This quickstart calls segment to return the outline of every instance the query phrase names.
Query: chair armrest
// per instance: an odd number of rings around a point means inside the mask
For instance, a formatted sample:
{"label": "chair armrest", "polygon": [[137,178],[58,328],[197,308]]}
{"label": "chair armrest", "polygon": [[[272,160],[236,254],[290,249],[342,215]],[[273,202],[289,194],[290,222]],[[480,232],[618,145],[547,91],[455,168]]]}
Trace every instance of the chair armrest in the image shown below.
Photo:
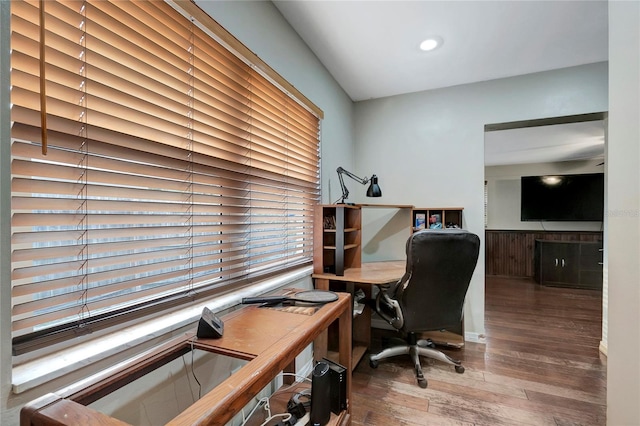
{"label": "chair armrest", "polygon": [[396,329],[401,329],[404,323],[402,311],[397,300],[389,296],[389,294],[395,294],[395,290],[400,283],[399,281],[393,285],[378,285],[380,291],[377,294],[375,302],[375,309],[379,316],[380,316]]}

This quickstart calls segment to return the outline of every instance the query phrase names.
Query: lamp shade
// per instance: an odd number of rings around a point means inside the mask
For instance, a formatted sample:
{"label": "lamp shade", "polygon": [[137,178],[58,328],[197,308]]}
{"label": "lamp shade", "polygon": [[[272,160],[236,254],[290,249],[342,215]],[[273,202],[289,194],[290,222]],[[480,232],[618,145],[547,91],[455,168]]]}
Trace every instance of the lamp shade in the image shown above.
{"label": "lamp shade", "polygon": [[376,175],[374,173],[371,178],[371,182],[369,188],[367,189],[366,196],[369,197],[381,197],[382,194],[380,186],[378,184],[378,179]]}

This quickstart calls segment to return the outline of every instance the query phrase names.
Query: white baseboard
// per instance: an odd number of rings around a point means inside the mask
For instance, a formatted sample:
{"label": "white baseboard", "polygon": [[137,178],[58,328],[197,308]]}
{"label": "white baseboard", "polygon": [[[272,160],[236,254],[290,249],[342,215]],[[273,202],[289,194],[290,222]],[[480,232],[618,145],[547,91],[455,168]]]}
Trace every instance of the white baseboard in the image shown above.
{"label": "white baseboard", "polygon": [[[471,342],[475,343],[486,344],[486,338],[484,334],[477,333],[473,332],[465,332],[464,338],[466,342]],[[372,317],[371,324],[372,328],[384,329],[387,330],[396,330],[392,326],[385,321],[379,317]]]}
{"label": "white baseboard", "polygon": [[484,334],[477,333],[473,332],[465,332],[465,337],[464,335],[465,342],[471,342],[475,343],[486,344],[486,338]]}
{"label": "white baseboard", "polygon": [[608,356],[607,351],[608,351],[608,347],[605,342],[601,341],[600,342],[599,347],[599,351],[606,356]]}

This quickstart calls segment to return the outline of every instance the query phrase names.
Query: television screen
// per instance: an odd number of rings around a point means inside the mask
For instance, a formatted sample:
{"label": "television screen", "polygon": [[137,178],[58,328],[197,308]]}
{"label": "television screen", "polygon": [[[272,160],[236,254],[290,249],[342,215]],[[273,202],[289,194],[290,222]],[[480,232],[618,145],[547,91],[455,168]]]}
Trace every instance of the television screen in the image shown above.
{"label": "television screen", "polygon": [[540,176],[521,176],[521,221],[602,221],[604,209],[604,173],[594,173],[592,174],[556,175]]}

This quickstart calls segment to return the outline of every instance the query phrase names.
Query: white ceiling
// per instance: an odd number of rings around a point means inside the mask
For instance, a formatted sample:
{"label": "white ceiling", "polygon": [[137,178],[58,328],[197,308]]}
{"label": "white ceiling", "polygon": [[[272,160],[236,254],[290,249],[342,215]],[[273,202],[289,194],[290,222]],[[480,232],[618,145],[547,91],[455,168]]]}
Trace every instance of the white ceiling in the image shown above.
{"label": "white ceiling", "polygon": [[604,160],[604,120],[592,121],[531,127],[485,132],[485,166],[492,166],[512,164],[542,163],[549,162],[591,160],[595,159]]}
{"label": "white ceiling", "polygon": [[[608,59],[608,5],[606,0],[532,1],[402,1],[398,0],[376,1],[317,0],[313,1],[274,0],[274,4],[352,99],[357,101],[518,75],[603,61]],[[431,52],[421,52],[418,47],[421,41],[432,34],[444,39],[442,47]]]}
{"label": "white ceiling", "polygon": [[[532,1],[517,0],[505,1],[415,1],[273,0],[276,7],[321,61],[352,100],[359,101],[537,72],[608,60],[608,6],[606,0]],[[585,152],[597,151],[591,145],[595,137],[603,138],[603,134],[594,135],[593,122],[583,125],[564,125],[495,132],[487,138],[487,164],[514,164],[524,158],[557,161],[584,157]],[[417,46],[425,38],[435,35],[445,40],[441,47],[431,52],[421,52]],[[552,139],[565,147],[544,150]],[[596,156],[602,156],[605,145],[601,144]],[[537,140],[531,146],[525,142]]]}

